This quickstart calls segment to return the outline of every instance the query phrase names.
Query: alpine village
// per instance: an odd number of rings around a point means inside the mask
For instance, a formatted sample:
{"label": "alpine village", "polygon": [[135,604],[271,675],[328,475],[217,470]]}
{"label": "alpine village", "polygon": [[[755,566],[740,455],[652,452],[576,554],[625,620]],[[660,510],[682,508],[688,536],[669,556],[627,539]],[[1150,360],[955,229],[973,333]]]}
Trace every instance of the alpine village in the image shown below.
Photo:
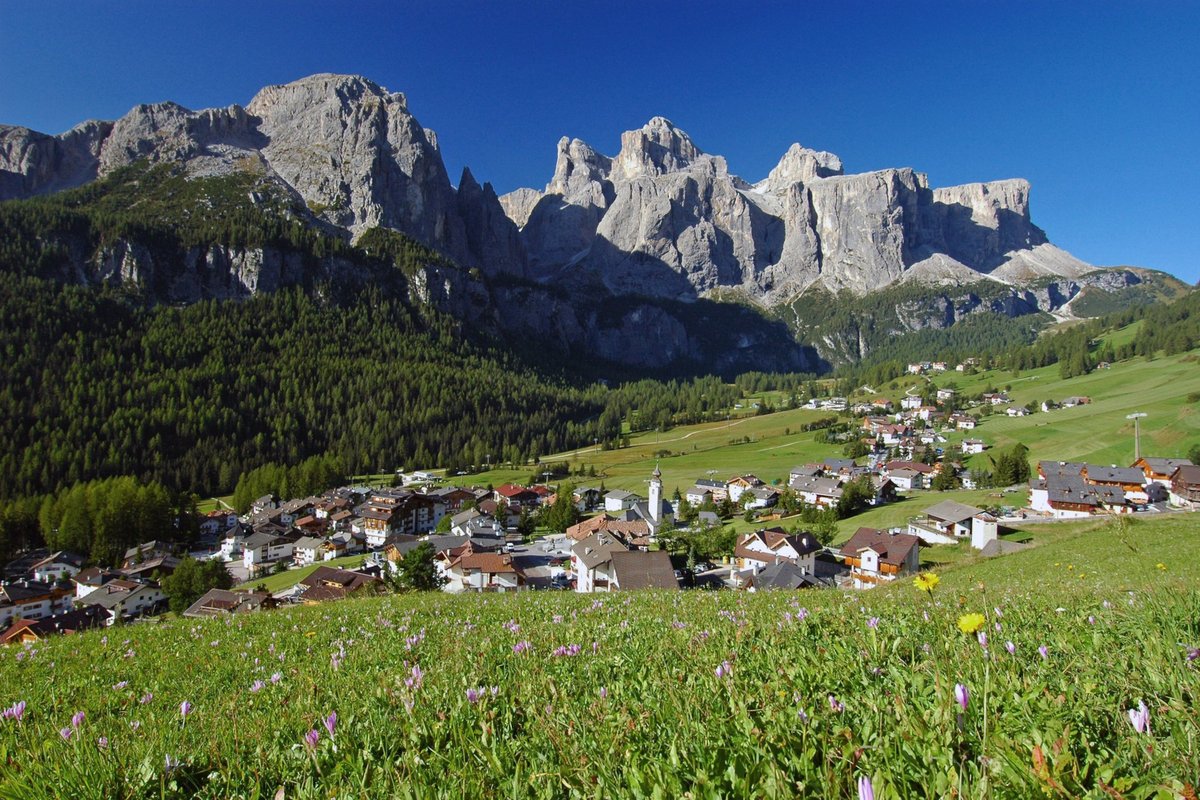
{"label": "alpine village", "polygon": [[838,155],[793,143],[766,174],[744,177],[664,116],[620,134],[615,156],[567,135],[544,157],[549,182],[500,194],[466,169],[452,179],[437,135],[417,121],[406,97],[360,75],[323,73],[260,89],[246,104],[193,110],[168,100],[52,135],[18,125],[0,126],[0,797],[394,798],[463,797],[1197,798],[1200,769],[1200,292],[1163,270],[1088,264],[1055,244],[1031,219],[1031,183],[1017,178],[941,187],[910,167],[855,172]]}

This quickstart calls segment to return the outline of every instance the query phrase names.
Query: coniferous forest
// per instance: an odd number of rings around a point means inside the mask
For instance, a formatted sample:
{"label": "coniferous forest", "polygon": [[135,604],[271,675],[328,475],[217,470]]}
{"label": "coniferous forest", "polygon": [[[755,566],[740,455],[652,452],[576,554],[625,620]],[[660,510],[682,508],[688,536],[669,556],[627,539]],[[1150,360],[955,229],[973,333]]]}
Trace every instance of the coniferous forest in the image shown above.
{"label": "coniferous forest", "polygon": [[[415,268],[443,258],[395,232],[371,231],[355,246],[304,221],[306,211],[250,173],[193,182],[172,168],[137,165],[85,187],[39,199],[0,203],[0,337],[0,500],[35,499],[6,509],[28,523],[41,495],[61,494],[86,481],[131,476],[142,485],[158,484],[173,497],[231,492],[242,474],[267,464],[291,466],[319,456],[348,474],[406,468],[468,469],[486,463],[525,463],[544,455],[594,443],[616,446],[625,425],[646,430],[720,418],[746,388],[794,390],[814,376],[751,374],[732,385],[714,376],[667,381],[644,379],[611,386],[582,377],[577,364],[550,364],[512,343],[464,330],[461,322],[413,300],[405,283]],[[1190,348],[1200,337],[1195,294],[1172,304],[1134,308],[1038,340],[1030,323],[987,314],[951,328],[890,340],[863,362],[840,371],[846,385],[884,381],[902,373],[904,359],[984,355],[993,363],[1019,370],[1059,362],[1065,374],[1085,373],[1099,360]],[[79,262],[118,242],[136,242],[160,264],[176,263],[190,246],[269,247],[296,255],[306,267],[299,281],[237,300],[208,300],[171,306],[152,281],[77,274]],[[1115,352],[1097,351],[1093,341],[1100,331],[1144,319],[1136,338]],[[332,284],[319,265],[333,256],[360,268],[359,279]]]}

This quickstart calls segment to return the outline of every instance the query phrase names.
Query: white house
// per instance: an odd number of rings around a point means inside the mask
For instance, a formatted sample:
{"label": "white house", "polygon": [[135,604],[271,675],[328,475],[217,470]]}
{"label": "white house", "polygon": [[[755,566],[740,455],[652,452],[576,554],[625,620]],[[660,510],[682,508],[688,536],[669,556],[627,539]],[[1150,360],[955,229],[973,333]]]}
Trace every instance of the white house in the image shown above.
{"label": "white house", "polygon": [[633,493],[621,490],[611,490],[605,496],[605,511],[617,513],[631,508],[644,499]]}
{"label": "white house", "polygon": [[576,591],[582,593],[601,591],[611,591],[613,578],[611,555],[616,552],[625,552],[629,549],[620,540],[608,533],[601,531],[590,535],[572,547],[572,569],[576,576]]}
{"label": "white house", "polygon": [[520,589],[526,584],[526,575],[509,554],[492,552],[475,552],[468,543],[459,554],[450,558],[444,569],[443,573],[447,580],[443,590],[452,592],[471,591],[515,591]]}
{"label": "white house", "polygon": [[742,569],[761,569],[772,564],[784,562],[792,564],[800,569],[802,574],[812,574],[815,566],[815,555],[823,548],[813,535],[807,532],[791,534],[780,528],[773,528],[741,534],[734,549],[734,559],[737,566]]}
{"label": "white house", "polygon": [[923,488],[924,484],[924,474],[910,469],[901,468],[888,471],[888,476],[897,490],[906,491]]}
{"label": "white house", "polygon": [[85,605],[98,605],[106,609],[110,615],[107,624],[112,625],[119,620],[127,620],[160,611],[165,603],[166,597],[157,583],[151,581],[137,582],[119,579],[111,581],[88,595],[81,603]]}
{"label": "white house", "polygon": [[986,445],[982,440],[974,439],[964,439],[961,444],[963,454],[978,454],[984,452]]}
{"label": "white house", "polygon": [[821,477],[794,477],[789,485],[800,501],[809,505],[821,507],[828,507],[836,504],[841,499],[843,492],[841,484],[837,479]]}
{"label": "white house", "polygon": [[241,556],[243,551],[243,545],[246,537],[240,526],[228,531],[220,543],[220,556],[225,561],[230,561]]}
{"label": "white house", "polygon": [[302,566],[315,563],[323,560],[323,550],[325,543],[324,539],[306,536],[301,538],[294,543],[293,556],[296,564]]}
{"label": "white house", "polygon": [[918,395],[910,395],[906,394],[901,401],[901,408],[905,410],[914,410],[920,408],[922,404],[922,398]]}
{"label": "white house", "polygon": [[69,611],[71,607],[72,592],[57,585],[39,581],[22,580],[4,583],[0,583],[0,630],[6,628],[17,619],[40,619]]}
{"label": "white house", "polygon": [[860,529],[841,547],[840,554],[844,561],[851,569],[851,585],[857,589],[866,589],[916,572],[919,568],[919,553],[920,541],[917,537],[902,533],[894,534],[865,527]]}
{"label": "white house", "polygon": [[49,583],[73,577],[81,571],[83,563],[83,558],[76,554],[65,551],[58,551],[34,564],[30,569],[35,580]]}
{"label": "white house", "polygon": [[296,538],[265,533],[254,533],[243,542],[243,563],[250,576],[254,575],[267,564],[272,564],[280,560],[293,558]]}
{"label": "white house", "polygon": [[738,503],[743,493],[747,491],[763,485],[763,481],[753,475],[737,476],[731,479],[725,484],[729,499],[734,503]]}
{"label": "white house", "polygon": [[952,543],[963,538],[970,538],[973,547],[978,550],[997,538],[997,519],[981,509],[953,501],[947,500],[925,509],[924,518],[911,521],[907,532],[930,544]]}

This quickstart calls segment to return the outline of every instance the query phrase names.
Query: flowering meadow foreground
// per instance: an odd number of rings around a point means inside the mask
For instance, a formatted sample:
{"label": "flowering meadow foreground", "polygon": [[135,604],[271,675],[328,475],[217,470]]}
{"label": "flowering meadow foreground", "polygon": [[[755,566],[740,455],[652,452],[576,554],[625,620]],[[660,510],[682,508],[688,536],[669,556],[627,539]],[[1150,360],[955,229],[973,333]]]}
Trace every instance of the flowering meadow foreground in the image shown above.
{"label": "flowering meadow foreground", "polygon": [[1077,579],[1076,570],[1029,559],[1024,580],[1017,561],[996,572],[960,570],[870,593],[638,593],[591,596],[543,592],[512,596],[412,596],[362,600],[199,622],[180,619],[55,639],[0,651],[0,796],[93,798],[540,797],[1081,797],[1142,798],[1195,797],[1200,746],[1200,598],[1194,573],[1139,564],[1154,552],[1122,553],[1133,575],[1155,575],[1137,588]]}

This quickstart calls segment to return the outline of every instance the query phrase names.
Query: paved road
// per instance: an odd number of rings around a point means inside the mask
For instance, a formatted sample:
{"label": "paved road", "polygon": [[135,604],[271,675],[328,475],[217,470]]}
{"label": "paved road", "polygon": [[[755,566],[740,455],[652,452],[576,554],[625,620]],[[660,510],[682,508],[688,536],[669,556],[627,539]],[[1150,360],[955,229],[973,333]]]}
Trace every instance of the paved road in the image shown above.
{"label": "paved road", "polygon": [[539,588],[550,588],[553,575],[569,570],[569,566],[553,567],[549,564],[554,559],[570,558],[570,541],[564,536],[537,540],[527,545],[519,545],[513,550],[514,562],[525,571],[529,585]]}

